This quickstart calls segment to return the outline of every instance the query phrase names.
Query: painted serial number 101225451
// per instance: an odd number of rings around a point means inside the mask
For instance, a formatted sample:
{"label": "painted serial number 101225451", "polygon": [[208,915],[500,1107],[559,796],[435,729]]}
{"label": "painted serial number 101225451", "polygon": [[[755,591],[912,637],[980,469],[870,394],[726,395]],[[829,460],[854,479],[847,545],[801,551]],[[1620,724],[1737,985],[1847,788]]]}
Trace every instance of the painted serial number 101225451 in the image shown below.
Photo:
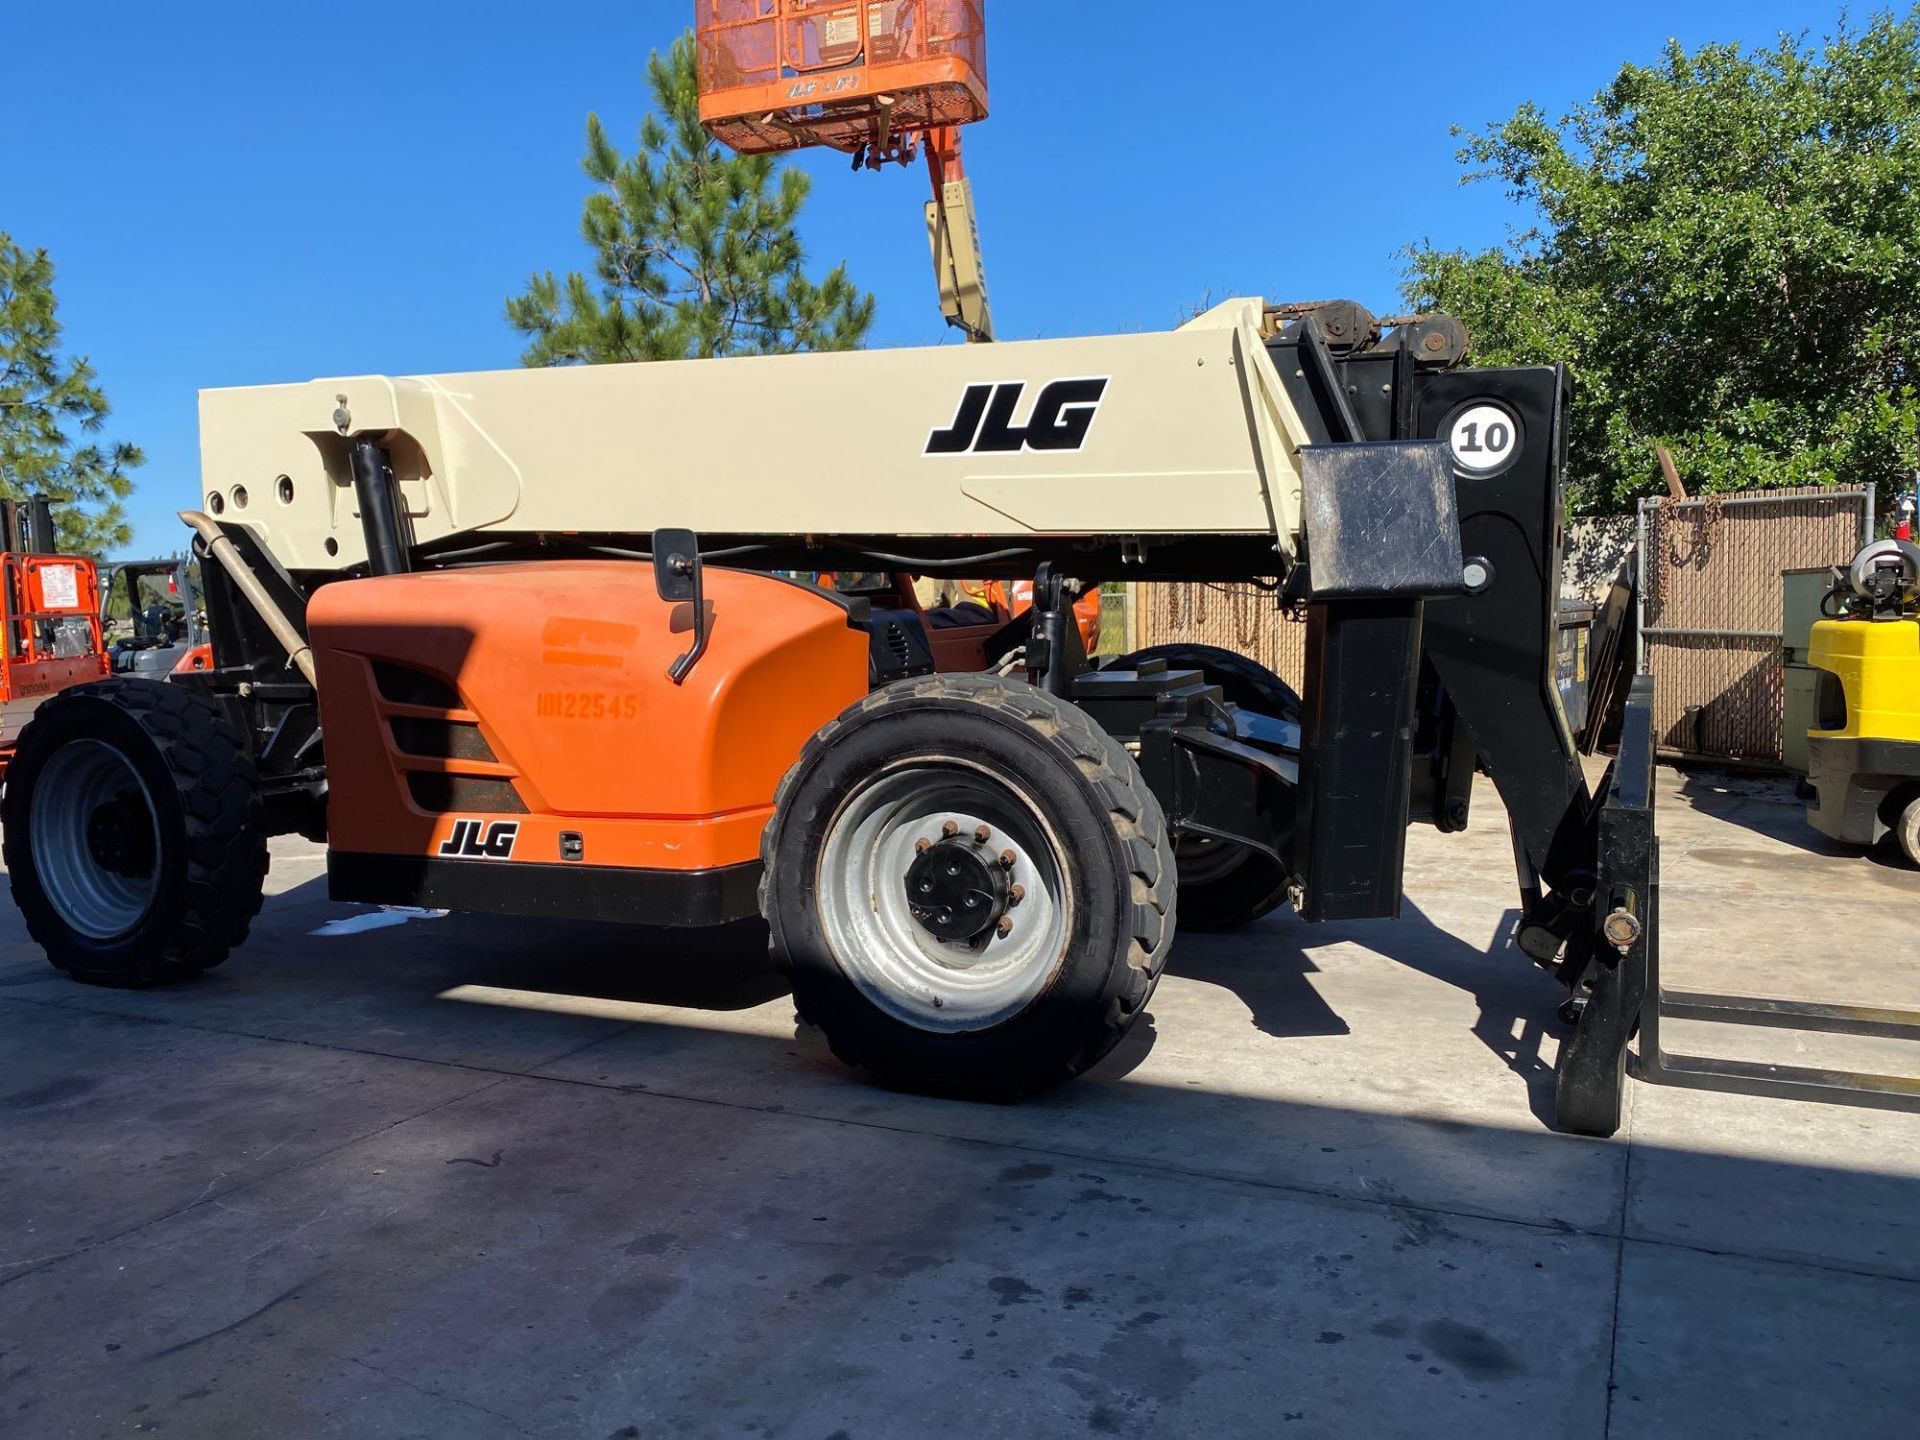
{"label": "painted serial number 101225451", "polygon": [[569,691],[565,692],[541,692],[536,695],[537,715],[543,719],[598,721],[636,721],[642,713],[641,698],[635,695],[600,692]]}

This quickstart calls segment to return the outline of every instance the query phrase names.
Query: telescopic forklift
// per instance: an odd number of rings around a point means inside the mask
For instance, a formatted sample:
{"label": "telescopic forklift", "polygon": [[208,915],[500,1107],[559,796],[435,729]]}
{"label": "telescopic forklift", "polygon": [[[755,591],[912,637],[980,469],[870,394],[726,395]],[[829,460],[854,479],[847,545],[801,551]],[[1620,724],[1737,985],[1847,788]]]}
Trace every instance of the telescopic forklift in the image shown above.
{"label": "telescopic forklift", "polygon": [[[799,1011],[844,1059],[898,1086],[1009,1100],[1078,1076],[1110,1051],[1150,1003],[1177,925],[1232,929],[1289,902],[1306,922],[1397,915],[1408,825],[1467,826],[1476,769],[1491,775],[1510,816],[1519,880],[1518,950],[1564,983],[1574,1028],[1559,1058],[1559,1123],[1602,1135],[1618,1126],[1625,1056],[1657,934],[1650,696],[1642,682],[1627,704],[1620,756],[1598,793],[1588,789],[1554,680],[1569,377],[1561,367],[1467,368],[1464,328],[1442,315],[1377,319],[1359,306],[1230,301],[1170,332],[903,350],[409,377],[368,376],[202,393],[203,505],[182,515],[194,532],[211,635],[212,668],[163,682],[125,675],[55,696],[26,731],[0,806],[8,871],[29,930],[55,965],[90,983],[147,984],[201,973],[241,943],[261,902],[269,835],[296,832],[325,842],[334,899],[682,927],[762,916]],[[801,108],[754,115],[766,136],[837,134],[848,145],[897,141],[911,92],[855,70],[920,60],[899,1],[699,3],[703,46],[719,9],[816,27],[775,33],[771,75]],[[1260,584],[1307,620],[1307,675],[1300,695],[1245,658],[1186,646],[1090,665],[1073,614],[1075,598],[1105,580]],[[795,581],[826,570],[1031,581],[1033,606],[943,667],[914,608]],[[978,4],[925,4],[919,21],[979,17]]]}

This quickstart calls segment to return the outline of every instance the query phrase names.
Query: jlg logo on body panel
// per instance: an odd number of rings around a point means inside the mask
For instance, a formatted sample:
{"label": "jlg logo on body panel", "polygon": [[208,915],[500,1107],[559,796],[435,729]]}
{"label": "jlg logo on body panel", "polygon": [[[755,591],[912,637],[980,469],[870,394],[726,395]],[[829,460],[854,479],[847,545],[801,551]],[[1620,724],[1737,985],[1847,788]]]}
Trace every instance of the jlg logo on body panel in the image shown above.
{"label": "jlg logo on body panel", "polygon": [[513,821],[489,823],[473,819],[460,819],[455,822],[451,836],[437,849],[440,856],[449,858],[503,860],[510,859],[514,850],[520,825]]}
{"label": "jlg logo on body panel", "polygon": [[1024,424],[1016,421],[1029,384],[1019,381],[968,385],[951,424],[931,432],[924,453],[928,457],[973,454],[1010,454],[1023,452],[1075,452],[1083,449],[1094,424],[1111,377],[1090,377],[1055,380],[1042,387]]}

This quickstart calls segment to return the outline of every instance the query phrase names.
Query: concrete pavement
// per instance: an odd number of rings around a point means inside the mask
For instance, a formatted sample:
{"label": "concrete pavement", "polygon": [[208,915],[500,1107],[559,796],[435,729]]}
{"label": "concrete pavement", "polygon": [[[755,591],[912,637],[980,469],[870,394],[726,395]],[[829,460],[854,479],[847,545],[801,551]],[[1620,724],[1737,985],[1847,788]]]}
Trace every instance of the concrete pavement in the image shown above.
{"label": "concrete pavement", "polygon": [[[1022,1107],[978,1107],[887,1093],[842,1068],[792,1018],[753,928],[695,937],[466,917],[403,920],[327,903],[318,851],[277,841],[271,898],[248,946],[200,983],[145,994],[84,989],[53,975],[0,906],[0,1433],[12,1436],[638,1436],[1467,1435],[1520,1426],[1543,1435],[1916,1434],[1920,1411],[1920,1118],[1633,1086],[1624,1134],[1604,1143],[1549,1132],[1557,988],[1499,945],[1513,900],[1509,844],[1490,791],[1468,836],[1413,833],[1405,921],[1313,928],[1276,916],[1241,937],[1182,937],[1151,1018],[1094,1078]],[[1920,1007],[1920,873],[1827,848],[1777,783],[1662,771],[1665,954],[1678,984]],[[1920,1047],[1673,1026],[1672,1045],[1912,1072]]]}

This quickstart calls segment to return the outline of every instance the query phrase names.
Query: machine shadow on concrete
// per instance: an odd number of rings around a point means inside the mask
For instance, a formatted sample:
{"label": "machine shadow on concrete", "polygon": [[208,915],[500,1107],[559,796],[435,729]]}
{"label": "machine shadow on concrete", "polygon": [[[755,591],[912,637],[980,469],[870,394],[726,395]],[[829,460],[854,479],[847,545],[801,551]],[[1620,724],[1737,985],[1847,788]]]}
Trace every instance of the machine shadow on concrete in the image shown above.
{"label": "machine shadow on concrete", "polygon": [[1351,1026],[1332,1008],[1307,978],[1318,970],[1301,941],[1317,949],[1349,942],[1472,995],[1480,1008],[1472,1034],[1503,1061],[1525,1085],[1532,1114],[1545,1125],[1554,1122],[1554,1060],[1544,1043],[1566,1033],[1556,1011],[1561,991],[1543,972],[1523,964],[1507,940],[1519,915],[1508,909],[1495,927],[1493,944],[1483,950],[1437,925],[1410,900],[1399,919],[1305,926],[1289,913],[1277,914],[1246,934],[1181,941],[1169,964],[1169,973],[1227,989],[1247,1005],[1254,1029],[1278,1039],[1351,1035]]}

